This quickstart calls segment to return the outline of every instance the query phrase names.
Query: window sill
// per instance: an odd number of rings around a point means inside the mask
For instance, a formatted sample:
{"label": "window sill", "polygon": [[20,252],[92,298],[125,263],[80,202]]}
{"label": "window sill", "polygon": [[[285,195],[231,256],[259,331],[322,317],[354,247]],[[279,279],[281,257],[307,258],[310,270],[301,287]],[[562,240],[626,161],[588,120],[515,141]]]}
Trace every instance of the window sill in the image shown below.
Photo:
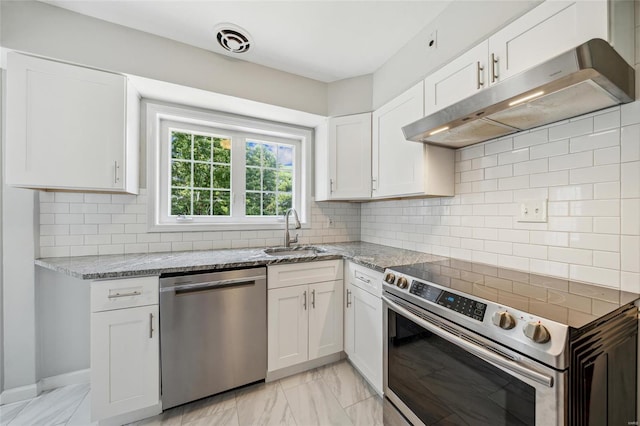
{"label": "window sill", "polygon": [[[146,230],[150,233],[173,232],[200,232],[231,231],[284,230],[284,220],[277,223],[236,223],[214,224],[192,223],[166,224],[149,224]],[[301,229],[310,229],[312,224],[301,222]],[[294,231],[293,220],[290,223],[290,230]]]}

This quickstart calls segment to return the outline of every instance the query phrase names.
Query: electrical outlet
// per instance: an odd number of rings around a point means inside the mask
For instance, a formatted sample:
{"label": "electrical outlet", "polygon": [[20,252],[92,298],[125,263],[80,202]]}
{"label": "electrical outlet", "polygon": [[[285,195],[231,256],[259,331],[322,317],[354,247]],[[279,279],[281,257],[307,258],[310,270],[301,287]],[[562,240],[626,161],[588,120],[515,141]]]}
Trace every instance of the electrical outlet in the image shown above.
{"label": "electrical outlet", "polygon": [[520,203],[519,214],[517,221],[520,222],[547,222],[547,198],[542,200],[532,200],[524,201]]}
{"label": "electrical outlet", "polygon": [[435,50],[437,47],[437,30],[434,30],[434,31],[430,33],[427,43],[429,50]]}

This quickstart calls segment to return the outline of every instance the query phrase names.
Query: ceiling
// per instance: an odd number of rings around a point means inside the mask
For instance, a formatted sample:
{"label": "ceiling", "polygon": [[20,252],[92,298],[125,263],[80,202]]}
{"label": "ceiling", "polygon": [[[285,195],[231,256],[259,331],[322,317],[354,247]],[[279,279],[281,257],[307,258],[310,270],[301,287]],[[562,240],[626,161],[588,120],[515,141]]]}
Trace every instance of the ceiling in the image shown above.
{"label": "ceiling", "polygon": [[277,1],[150,0],[42,0],[47,3],[79,13],[143,31],[219,53],[224,51],[217,45],[213,28],[216,24],[228,22],[244,28],[253,37],[253,44],[249,52],[233,55],[244,60],[326,82],[372,73],[381,66],[437,16],[453,0],[391,1],[307,1],[299,0]]}

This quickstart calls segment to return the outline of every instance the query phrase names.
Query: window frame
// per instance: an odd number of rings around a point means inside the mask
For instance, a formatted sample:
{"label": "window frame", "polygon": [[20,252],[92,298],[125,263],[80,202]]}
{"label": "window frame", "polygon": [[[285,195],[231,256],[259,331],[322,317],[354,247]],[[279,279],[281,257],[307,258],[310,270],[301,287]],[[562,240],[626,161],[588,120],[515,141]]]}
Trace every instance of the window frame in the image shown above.
{"label": "window frame", "polygon": [[[282,229],[283,216],[245,216],[246,178],[246,168],[245,161],[246,137],[269,143],[281,143],[295,145],[294,181],[298,185],[293,194],[293,207],[298,211],[303,228],[310,227],[311,183],[311,175],[312,129],[254,118],[181,106],[167,105],[145,100],[144,104],[147,158],[148,214],[147,227],[150,232],[167,232]],[[170,126],[200,133],[217,134],[232,137],[231,182],[231,216],[208,216],[204,217],[192,216],[187,220],[182,221],[170,216],[169,183],[171,170],[169,132]]]}

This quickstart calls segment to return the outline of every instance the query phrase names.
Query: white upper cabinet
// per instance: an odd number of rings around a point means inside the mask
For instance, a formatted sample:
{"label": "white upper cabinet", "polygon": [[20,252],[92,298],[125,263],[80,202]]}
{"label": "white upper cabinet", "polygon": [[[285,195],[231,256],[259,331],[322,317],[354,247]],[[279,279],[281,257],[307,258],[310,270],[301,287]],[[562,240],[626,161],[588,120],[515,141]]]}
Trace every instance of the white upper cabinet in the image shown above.
{"label": "white upper cabinet", "polygon": [[486,87],[488,83],[488,40],[468,51],[427,77],[424,82],[425,109],[424,114],[426,116],[457,102]]}
{"label": "white upper cabinet", "polygon": [[431,146],[405,140],[402,127],[423,117],[424,107],[423,83],[421,82],[381,107],[373,113],[372,176],[373,181],[372,198],[388,198],[392,197],[430,195],[439,196],[452,196],[454,192],[454,179],[453,175],[454,159],[454,150]]}
{"label": "white upper cabinet", "polygon": [[600,38],[608,41],[629,64],[634,64],[634,1],[583,0],[571,2],[547,0],[490,37],[425,78],[425,117],[489,87],[571,49],[593,38]]}
{"label": "white upper cabinet", "polygon": [[8,54],[7,83],[6,181],[10,186],[48,189],[81,190],[138,193],[139,113],[139,95],[128,85],[126,76],[38,58],[12,52]]}
{"label": "white upper cabinet", "polygon": [[633,1],[580,0],[575,2],[546,1],[489,38],[489,52],[494,62],[489,71],[491,84],[501,81],[594,38],[600,38],[610,42],[629,64],[633,64]]}
{"label": "white upper cabinet", "polygon": [[371,195],[371,113],[360,114],[330,118],[326,126],[326,136],[321,130],[316,141],[316,200],[320,201],[329,200],[348,200],[369,199]]}

